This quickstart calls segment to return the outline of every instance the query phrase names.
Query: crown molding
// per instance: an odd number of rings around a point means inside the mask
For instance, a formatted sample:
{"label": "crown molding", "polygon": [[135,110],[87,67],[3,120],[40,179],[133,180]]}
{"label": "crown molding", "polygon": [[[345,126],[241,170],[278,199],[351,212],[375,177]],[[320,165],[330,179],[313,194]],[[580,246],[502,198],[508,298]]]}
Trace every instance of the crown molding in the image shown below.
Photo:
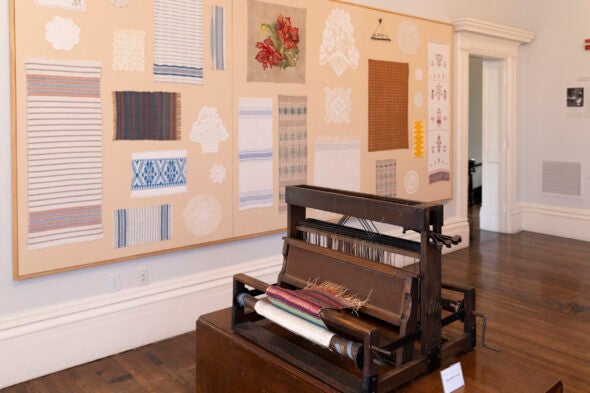
{"label": "crown molding", "polygon": [[471,18],[459,18],[452,21],[455,32],[469,32],[492,37],[505,39],[514,41],[520,44],[528,44],[532,42],[536,35],[536,33],[511,27],[483,21]]}

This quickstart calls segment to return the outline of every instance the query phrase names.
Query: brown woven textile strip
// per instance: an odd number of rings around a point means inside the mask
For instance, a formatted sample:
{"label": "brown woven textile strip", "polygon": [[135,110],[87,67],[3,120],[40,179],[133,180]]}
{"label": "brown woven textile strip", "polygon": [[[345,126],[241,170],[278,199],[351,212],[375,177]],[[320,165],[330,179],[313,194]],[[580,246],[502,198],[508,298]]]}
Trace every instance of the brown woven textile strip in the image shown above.
{"label": "brown woven textile strip", "polygon": [[368,125],[368,152],[409,148],[408,125],[408,83],[409,67],[407,63],[401,63],[369,59],[368,110],[369,114]]}
{"label": "brown woven textile strip", "polygon": [[174,92],[147,92],[125,91],[113,91],[115,135],[114,140],[181,140],[181,94]]}

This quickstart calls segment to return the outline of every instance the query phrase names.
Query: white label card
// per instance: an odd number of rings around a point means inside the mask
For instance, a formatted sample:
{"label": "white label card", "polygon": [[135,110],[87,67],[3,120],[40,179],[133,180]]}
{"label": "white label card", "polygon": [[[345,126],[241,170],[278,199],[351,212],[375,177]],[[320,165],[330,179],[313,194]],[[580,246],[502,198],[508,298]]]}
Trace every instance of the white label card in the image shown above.
{"label": "white label card", "polygon": [[463,376],[462,371],[461,364],[458,362],[445,369],[440,372],[443,388],[444,393],[450,393],[464,386],[465,385]]}

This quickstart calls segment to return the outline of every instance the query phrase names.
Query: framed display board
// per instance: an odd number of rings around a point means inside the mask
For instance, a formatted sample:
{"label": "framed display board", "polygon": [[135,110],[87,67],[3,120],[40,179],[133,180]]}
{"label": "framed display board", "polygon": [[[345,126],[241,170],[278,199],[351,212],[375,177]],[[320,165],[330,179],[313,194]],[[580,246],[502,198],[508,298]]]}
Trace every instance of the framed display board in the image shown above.
{"label": "framed display board", "polygon": [[286,225],[284,186],[304,183],[425,201],[445,200],[451,198],[451,81],[452,25],[337,1],[319,0],[286,1],[228,0],[11,0],[14,277],[20,279],[281,231]]}

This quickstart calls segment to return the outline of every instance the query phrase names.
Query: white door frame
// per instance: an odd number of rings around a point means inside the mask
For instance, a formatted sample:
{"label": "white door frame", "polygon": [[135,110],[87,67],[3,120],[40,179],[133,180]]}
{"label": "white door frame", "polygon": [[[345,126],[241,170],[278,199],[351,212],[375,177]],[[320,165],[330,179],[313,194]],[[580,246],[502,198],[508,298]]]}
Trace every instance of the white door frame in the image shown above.
{"label": "white door frame", "polygon": [[457,216],[467,218],[468,202],[467,198],[468,176],[469,77],[469,56],[473,55],[498,62],[502,82],[499,91],[499,109],[500,115],[498,127],[499,157],[498,175],[497,231],[507,233],[519,232],[521,226],[517,216],[517,89],[518,53],[520,45],[532,42],[535,34],[531,32],[481,21],[469,18],[463,18],[452,21],[455,29],[454,56],[454,108],[453,113],[454,169],[454,197],[456,205]]}

